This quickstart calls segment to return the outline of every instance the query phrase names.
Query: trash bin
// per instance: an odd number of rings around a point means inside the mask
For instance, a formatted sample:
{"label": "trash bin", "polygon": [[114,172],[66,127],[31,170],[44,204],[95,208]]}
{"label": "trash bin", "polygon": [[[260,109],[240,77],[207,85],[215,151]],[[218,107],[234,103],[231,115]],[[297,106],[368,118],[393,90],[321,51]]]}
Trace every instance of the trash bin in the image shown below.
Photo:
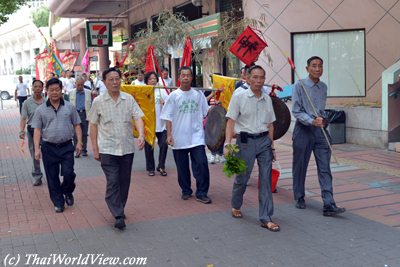
{"label": "trash bin", "polygon": [[345,112],[342,110],[326,109],[325,112],[329,123],[327,128],[332,138],[332,144],[339,144],[346,143],[346,128],[345,124],[346,118]]}

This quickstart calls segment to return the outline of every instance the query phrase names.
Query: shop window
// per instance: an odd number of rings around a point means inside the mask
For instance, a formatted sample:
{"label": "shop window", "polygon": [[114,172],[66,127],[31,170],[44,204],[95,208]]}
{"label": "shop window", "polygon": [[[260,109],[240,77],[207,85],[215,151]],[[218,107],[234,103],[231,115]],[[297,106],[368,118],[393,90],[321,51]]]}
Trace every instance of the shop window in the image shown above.
{"label": "shop window", "polygon": [[193,3],[189,3],[184,5],[178,6],[173,8],[173,13],[175,14],[179,13],[183,16],[189,21],[195,20],[201,18],[202,18],[202,6],[197,7],[192,4]]}
{"label": "shop window", "polygon": [[131,38],[135,38],[137,33],[141,31],[142,30],[148,29],[147,28],[147,21],[142,21],[144,22],[136,23],[131,25]]}
{"label": "shop window", "polygon": [[[365,29],[357,29],[355,30],[334,31],[322,32],[292,33],[292,57],[297,67],[296,70],[301,78],[307,77],[307,73],[305,69],[307,59],[313,56],[320,56],[324,61],[324,72],[321,78],[328,86],[328,96],[335,97],[358,97],[366,95],[365,84]],[[297,77],[292,77],[297,81]]]}

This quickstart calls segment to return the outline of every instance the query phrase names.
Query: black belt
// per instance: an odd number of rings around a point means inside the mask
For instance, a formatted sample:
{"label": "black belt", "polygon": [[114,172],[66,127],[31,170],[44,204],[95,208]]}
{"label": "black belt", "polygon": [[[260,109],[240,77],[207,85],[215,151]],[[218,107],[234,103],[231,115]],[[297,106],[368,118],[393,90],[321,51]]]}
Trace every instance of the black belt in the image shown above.
{"label": "black belt", "polygon": [[266,136],[268,135],[268,131],[264,132],[263,132],[256,134],[252,134],[248,133],[248,138],[257,138],[261,137]]}
{"label": "black belt", "polygon": [[85,112],[85,109],[81,109],[83,110],[77,110],[78,114],[79,113]]}
{"label": "black belt", "polygon": [[58,148],[63,147],[67,145],[72,144],[72,140],[68,140],[68,141],[61,143],[53,143],[45,141],[43,141],[43,145],[44,144],[56,147]]}
{"label": "black belt", "polygon": [[[257,138],[263,137],[268,135],[268,131],[264,131],[266,132],[263,132],[255,134],[247,133],[247,137],[250,138],[256,139]],[[238,133],[237,138],[240,138],[240,136]]]}

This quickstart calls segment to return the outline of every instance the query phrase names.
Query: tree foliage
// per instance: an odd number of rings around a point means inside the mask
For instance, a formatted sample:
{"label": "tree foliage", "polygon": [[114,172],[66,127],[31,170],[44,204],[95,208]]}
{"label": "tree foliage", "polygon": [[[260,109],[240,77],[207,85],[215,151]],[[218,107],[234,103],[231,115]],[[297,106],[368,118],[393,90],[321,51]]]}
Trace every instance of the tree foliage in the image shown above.
{"label": "tree foliage", "polygon": [[49,11],[47,7],[43,6],[40,7],[32,12],[32,19],[34,24],[38,27],[44,27],[48,26],[49,22]]}
{"label": "tree foliage", "polygon": [[25,4],[26,4],[27,0],[1,0],[0,3],[0,25],[8,21],[8,15],[12,14],[16,11],[17,11],[19,7]]}

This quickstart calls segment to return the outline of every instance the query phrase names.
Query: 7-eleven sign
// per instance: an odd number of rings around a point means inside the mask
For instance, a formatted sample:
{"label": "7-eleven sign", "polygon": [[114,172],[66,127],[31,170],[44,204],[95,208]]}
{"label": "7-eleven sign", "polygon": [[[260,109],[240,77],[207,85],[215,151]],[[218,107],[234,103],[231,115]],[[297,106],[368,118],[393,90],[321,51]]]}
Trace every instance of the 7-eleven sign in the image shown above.
{"label": "7-eleven sign", "polygon": [[97,47],[112,46],[112,28],[111,21],[87,21],[86,23],[87,41],[87,46],[90,47]]}

